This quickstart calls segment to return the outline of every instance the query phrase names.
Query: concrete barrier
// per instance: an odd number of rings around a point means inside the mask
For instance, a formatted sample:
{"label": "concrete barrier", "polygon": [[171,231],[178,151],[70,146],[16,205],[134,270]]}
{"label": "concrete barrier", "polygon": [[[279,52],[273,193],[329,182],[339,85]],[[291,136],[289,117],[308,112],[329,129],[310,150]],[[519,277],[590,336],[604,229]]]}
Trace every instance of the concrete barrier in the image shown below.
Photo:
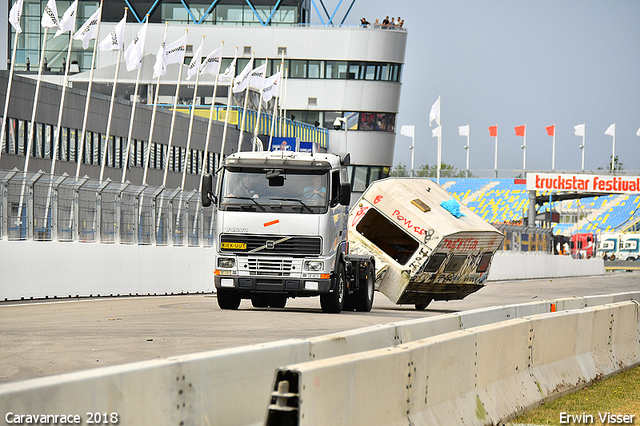
{"label": "concrete barrier", "polygon": [[[231,349],[103,368],[9,384],[0,386],[0,415],[5,416],[9,412],[19,414],[76,414],[82,417],[82,424],[87,424],[89,413],[107,413],[107,417],[116,412],[119,425],[246,425],[262,423],[273,377],[273,371],[286,360],[293,363],[309,360],[309,343],[301,340],[288,340],[278,342]],[[4,425],[5,417],[0,420]]]}
{"label": "concrete barrier", "polygon": [[189,247],[60,242],[14,241],[0,241],[0,301],[10,300],[121,295],[142,295],[213,292],[214,252],[212,248],[193,248]]}
{"label": "concrete barrier", "polygon": [[[623,300],[640,299],[640,293],[622,293],[606,296],[562,299],[482,309],[370,327],[303,340],[291,340],[111,367],[0,385],[0,416],[7,413],[28,414],[78,413],[86,420],[87,412],[117,413],[121,425],[158,424],[174,425],[179,424],[251,425],[263,423],[273,384],[274,371],[280,367],[304,362],[334,368],[337,359],[368,375],[379,376],[380,383],[387,383],[389,373],[416,376],[410,371],[415,363],[415,355],[410,355],[412,365],[401,366],[405,355],[394,361],[400,365],[387,366],[391,355],[407,352],[407,348],[418,347],[431,338],[435,343],[428,351],[427,364],[432,369],[430,381],[441,376],[446,383],[441,386],[424,383],[424,395],[413,395],[414,381],[408,384],[409,388],[380,390],[382,396],[402,395],[401,400],[369,401],[394,406],[399,404],[417,412],[406,400],[421,397],[430,401],[431,416],[438,419],[457,407],[466,411],[469,403],[486,402],[471,394],[452,400],[445,398],[444,390],[457,388],[459,392],[470,387],[470,378],[452,375],[456,370],[474,371],[468,359],[458,358],[463,354],[485,354],[478,349],[478,338],[473,330],[488,326],[492,331],[492,339],[498,339],[501,332],[500,324],[530,322],[527,316],[551,312],[553,306],[574,305],[579,312],[586,310],[585,306]],[[627,366],[633,363],[634,342],[629,342],[627,338],[639,321],[627,319],[626,329],[620,325],[621,320],[615,320],[610,342],[617,359]],[[506,343],[496,340],[495,347],[504,344],[498,355],[486,352],[486,360],[513,355],[517,360],[506,359],[502,365],[516,364],[523,371],[520,353],[511,348],[509,339],[522,340],[524,331],[505,328]],[[370,360],[371,365],[355,366],[361,360]],[[535,332],[536,339],[545,340],[545,334]],[[314,385],[329,380],[320,375]],[[557,312],[555,316],[566,316],[571,312]],[[443,405],[436,409],[433,401],[440,401]],[[448,338],[456,341],[449,347]],[[353,392],[357,394],[362,390],[354,387]],[[368,412],[367,407],[357,409]],[[350,382],[350,377],[340,379]]]}
{"label": "concrete barrier", "polygon": [[[639,305],[635,302],[622,302],[613,304],[562,312],[536,315],[449,333],[393,347],[285,367],[276,373],[273,395],[267,418],[267,426],[284,423],[295,425],[360,425],[444,424],[486,425],[506,421],[527,409],[620,370],[640,364],[640,350]],[[282,392],[286,381],[289,392]]]}
{"label": "concrete barrier", "polygon": [[605,273],[603,259],[574,259],[570,256],[559,256],[543,254],[525,254],[519,253],[501,252],[494,256],[488,277],[488,281],[563,277],[600,275]]}

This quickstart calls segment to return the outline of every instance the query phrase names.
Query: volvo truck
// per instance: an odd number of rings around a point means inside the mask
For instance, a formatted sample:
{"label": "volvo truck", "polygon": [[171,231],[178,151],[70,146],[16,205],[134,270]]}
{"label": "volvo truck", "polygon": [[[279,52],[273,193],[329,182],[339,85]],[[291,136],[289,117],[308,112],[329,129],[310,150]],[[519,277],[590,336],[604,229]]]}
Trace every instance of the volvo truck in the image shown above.
{"label": "volvo truck", "polygon": [[350,157],[330,154],[284,151],[235,153],[224,159],[215,179],[211,176],[204,176],[202,195],[203,206],[214,204],[215,266],[214,282],[219,306],[223,309],[238,309],[242,299],[250,299],[253,306],[261,308],[284,308],[288,298],[319,296],[322,310],[329,313],[338,313],[345,309],[370,312],[373,303],[375,263],[373,257],[367,254],[353,255],[348,252],[348,219],[351,194],[347,170]]}

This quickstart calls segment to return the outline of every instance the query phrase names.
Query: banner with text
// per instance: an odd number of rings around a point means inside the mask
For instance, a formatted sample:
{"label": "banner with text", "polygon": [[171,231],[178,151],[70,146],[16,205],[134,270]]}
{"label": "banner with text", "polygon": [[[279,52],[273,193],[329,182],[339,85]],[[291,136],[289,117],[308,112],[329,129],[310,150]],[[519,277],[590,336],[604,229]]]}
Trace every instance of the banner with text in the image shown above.
{"label": "banner with text", "polygon": [[548,191],[586,192],[607,193],[623,193],[627,194],[640,193],[640,176],[625,176],[603,175],[577,174],[537,173],[527,173],[526,177],[527,185],[527,190]]}

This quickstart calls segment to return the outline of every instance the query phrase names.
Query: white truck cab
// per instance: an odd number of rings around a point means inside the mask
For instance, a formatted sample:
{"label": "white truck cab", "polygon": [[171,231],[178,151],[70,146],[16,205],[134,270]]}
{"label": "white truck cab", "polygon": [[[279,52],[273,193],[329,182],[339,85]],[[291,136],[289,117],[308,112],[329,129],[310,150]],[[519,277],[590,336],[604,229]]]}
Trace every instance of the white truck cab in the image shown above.
{"label": "white truck cab", "polygon": [[215,284],[219,306],[224,309],[238,309],[241,299],[250,299],[254,307],[284,307],[288,297],[321,296],[322,311],[337,313],[346,307],[364,311],[370,310],[373,302],[373,277],[374,265],[371,256],[349,257],[347,250],[347,227],[350,197],[350,186],[346,172],[349,157],[327,154],[280,151],[266,152],[238,152],[225,158],[219,172],[214,197],[211,177],[206,177],[202,191],[204,206],[215,203]]}

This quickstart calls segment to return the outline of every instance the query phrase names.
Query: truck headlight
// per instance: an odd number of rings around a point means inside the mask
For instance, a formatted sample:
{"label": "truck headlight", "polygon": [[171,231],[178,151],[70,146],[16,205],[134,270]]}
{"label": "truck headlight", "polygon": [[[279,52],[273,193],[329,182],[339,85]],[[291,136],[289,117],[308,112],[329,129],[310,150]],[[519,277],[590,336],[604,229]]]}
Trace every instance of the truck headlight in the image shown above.
{"label": "truck headlight", "polygon": [[221,257],[219,258],[218,259],[218,267],[223,268],[233,268],[235,264],[235,259],[233,258],[229,258]]}
{"label": "truck headlight", "polygon": [[309,271],[319,271],[323,270],[324,265],[322,261],[317,261],[312,260],[308,261],[305,261],[304,266],[304,270]]}

